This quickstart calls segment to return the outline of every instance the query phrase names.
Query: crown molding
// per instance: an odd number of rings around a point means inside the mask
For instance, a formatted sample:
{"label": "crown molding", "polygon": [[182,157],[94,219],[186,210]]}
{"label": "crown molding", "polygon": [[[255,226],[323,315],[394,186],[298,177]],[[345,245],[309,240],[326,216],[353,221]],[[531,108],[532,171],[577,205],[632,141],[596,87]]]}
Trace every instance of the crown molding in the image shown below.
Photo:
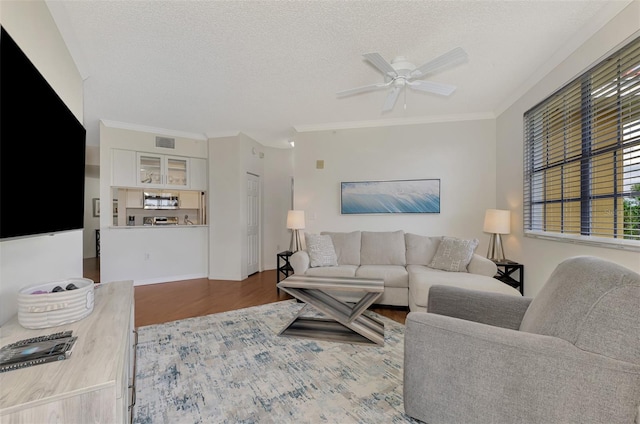
{"label": "crown molding", "polygon": [[209,139],[216,138],[235,137],[240,135],[241,131],[221,131],[219,132],[209,132],[205,133],[206,138]]}
{"label": "crown molding", "polygon": [[495,119],[495,115],[491,112],[484,112],[481,113],[433,116],[406,118],[378,120],[362,121],[342,122],[321,124],[303,125],[294,125],[293,128],[298,132],[308,132],[334,130],[394,126],[407,125],[413,125],[448,122],[479,120]]}
{"label": "crown molding", "polygon": [[187,138],[206,141],[207,137],[203,134],[178,131],[167,129],[140,125],[102,119],[101,121],[106,127],[137,131],[173,137]]}

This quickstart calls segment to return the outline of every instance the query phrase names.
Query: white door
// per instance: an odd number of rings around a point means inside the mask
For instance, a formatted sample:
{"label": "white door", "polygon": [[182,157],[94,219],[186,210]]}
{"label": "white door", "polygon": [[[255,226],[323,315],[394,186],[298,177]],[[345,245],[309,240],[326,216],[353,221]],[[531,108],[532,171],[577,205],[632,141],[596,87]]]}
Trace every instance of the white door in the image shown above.
{"label": "white door", "polygon": [[259,204],[260,206],[260,190],[259,177],[253,174],[247,174],[247,270],[248,276],[259,271],[259,260],[260,252],[259,245],[260,223]]}

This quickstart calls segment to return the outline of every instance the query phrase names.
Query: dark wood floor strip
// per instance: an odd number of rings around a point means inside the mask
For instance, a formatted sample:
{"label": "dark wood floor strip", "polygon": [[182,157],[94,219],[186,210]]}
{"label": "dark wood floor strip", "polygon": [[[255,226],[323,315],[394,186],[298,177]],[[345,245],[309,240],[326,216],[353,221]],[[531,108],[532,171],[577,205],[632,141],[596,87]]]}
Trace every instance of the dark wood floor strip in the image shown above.
{"label": "dark wood floor strip", "polygon": [[[146,285],[135,286],[135,321],[136,327],[162,323],[188,318],[233,310],[291,299],[292,297],[282,291],[278,293],[276,289],[276,270],[268,270],[257,273],[242,281],[216,280],[210,280],[205,278]],[[376,305],[371,310],[403,324],[406,318],[407,311],[401,309]],[[99,282],[99,261],[94,258],[84,260],[84,277]]]}

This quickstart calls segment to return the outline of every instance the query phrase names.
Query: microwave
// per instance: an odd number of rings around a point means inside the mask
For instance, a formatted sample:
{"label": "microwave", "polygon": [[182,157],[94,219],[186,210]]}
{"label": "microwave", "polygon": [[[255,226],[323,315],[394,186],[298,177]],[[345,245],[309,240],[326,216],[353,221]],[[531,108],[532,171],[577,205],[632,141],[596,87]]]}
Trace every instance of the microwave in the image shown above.
{"label": "microwave", "polygon": [[160,210],[165,209],[179,209],[179,199],[178,195],[167,193],[154,193],[144,192],[143,203],[143,208],[146,209]]}
{"label": "microwave", "polygon": [[148,226],[178,225],[178,217],[170,217],[152,216],[143,217],[143,225]]}

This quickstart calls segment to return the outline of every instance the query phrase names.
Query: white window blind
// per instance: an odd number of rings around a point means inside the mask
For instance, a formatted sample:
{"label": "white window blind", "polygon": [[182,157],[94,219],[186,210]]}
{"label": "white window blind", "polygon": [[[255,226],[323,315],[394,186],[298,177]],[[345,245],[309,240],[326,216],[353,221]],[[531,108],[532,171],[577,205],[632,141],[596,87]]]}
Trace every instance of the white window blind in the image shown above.
{"label": "white window blind", "polygon": [[611,244],[621,247],[640,248],[640,38],[636,38],[624,47],[573,80],[524,114],[524,230],[529,235],[554,236],[578,242]]}

